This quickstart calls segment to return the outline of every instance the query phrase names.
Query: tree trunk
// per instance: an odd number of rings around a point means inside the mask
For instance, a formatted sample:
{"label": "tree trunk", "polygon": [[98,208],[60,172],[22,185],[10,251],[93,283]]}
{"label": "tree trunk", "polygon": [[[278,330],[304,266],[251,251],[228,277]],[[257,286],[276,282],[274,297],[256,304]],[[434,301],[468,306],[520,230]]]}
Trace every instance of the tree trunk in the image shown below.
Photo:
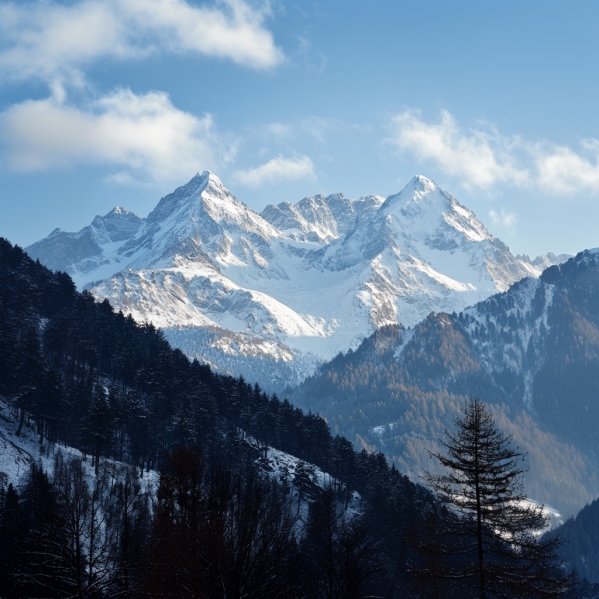
{"label": "tree trunk", "polygon": [[22,429],[24,423],[24,419],[25,413],[24,409],[21,409],[20,420],[18,429],[15,434],[16,434],[17,437],[20,437]]}

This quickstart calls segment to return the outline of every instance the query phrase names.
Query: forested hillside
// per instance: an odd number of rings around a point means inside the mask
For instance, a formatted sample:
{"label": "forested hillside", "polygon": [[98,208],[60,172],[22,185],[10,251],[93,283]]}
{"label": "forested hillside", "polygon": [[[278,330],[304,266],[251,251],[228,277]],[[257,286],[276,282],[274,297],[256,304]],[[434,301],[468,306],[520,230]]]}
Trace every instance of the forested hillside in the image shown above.
{"label": "forested hillside", "polygon": [[599,498],[585,507],[573,518],[564,523],[556,532],[563,541],[560,551],[561,555],[573,565],[581,578],[585,578],[592,583],[599,583]]}
{"label": "forested hillside", "polygon": [[599,430],[599,404],[596,393],[599,368],[599,254],[584,252],[562,265],[549,267],[539,279],[527,279],[459,314],[433,314],[412,329],[392,325],[378,330],[355,351],[339,355],[289,395],[295,404],[324,415],[334,432],[347,436],[359,446],[384,451],[401,469],[416,478],[428,465],[427,450],[438,451],[437,440],[446,427],[451,428],[460,407],[469,396],[478,395],[490,404],[503,430],[510,432],[528,456],[530,471],[526,480],[528,494],[539,501],[553,505],[566,515],[572,515],[599,495],[599,467],[597,441]]}
{"label": "forested hillside", "polygon": [[[33,429],[41,447],[56,454],[50,473],[34,462],[18,486],[1,475],[2,596],[68,596],[73,593],[83,596],[136,596],[143,592],[164,597],[165,585],[194,584],[202,588],[195,596],[215,597],[210,585],[219,584],[234,596],[320,596],[330,587],[401,594],[410,586],[406,558],[408,535],[431,496],[388,465],[381,453],[354,452],[348,440],[332,436],[325,421],[238,379],[218,375],[169,346],[157,330],[114,312],[108,302],[96,303],[89,293],[78,293],[68,275],[50,271],[4,240],[0,240],[0,393],[4,419],[13,422],[14,440]],[[293,488],[281,471],[278,477],[269,476],[261,448],[268,445],[298,457]],[[143,493],[139,472],[156,469],[162,472],[155,498]],[[268,571],[251,578],[252,561],[238,561],[241,542],[245,543]],[[239,524],[216,531],[201,516],[208,508]],[[302,471],[314,463],[328,473],[328,483],[316,488]],[[179,524],[191,535],[188,551],[176,541]],[[77,531],[69,527],[75,507],[85,517]],[[209,569],[185,578],[209,554]],[[40,546],[54,555],[49,564],[40,560]],[[56,450],[55,441],[74,449],[66,453]],[[244,540],[238,537],[240,522],[247,522]],[[324,575],[335,569],[335,582]],[[73,554],[71,549],[79,543],[82,550]],[[331,535],[322,539],[323,526]]]}

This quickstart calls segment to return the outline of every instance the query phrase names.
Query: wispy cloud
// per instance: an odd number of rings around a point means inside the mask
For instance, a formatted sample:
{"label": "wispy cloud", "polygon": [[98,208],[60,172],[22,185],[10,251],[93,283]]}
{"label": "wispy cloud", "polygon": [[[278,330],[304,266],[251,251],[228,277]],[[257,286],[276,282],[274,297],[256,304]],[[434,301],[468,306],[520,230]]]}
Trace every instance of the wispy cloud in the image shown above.
{"label": "wispy cloud", "polygon": [[582,145],[583,153],[576,153],[570,147],[545,144],[539,144],[533,151],[539,184],[545,189],[554,191],[555,193],[568,194],[582,192],[599,193],[599,140],[592,139],[583,141]]}
{"label": "wispy cloud", "polygon": [[460,179],[467,185],[476,187],[487,188],[498,182],[509,182],[520,185],[526,182],[529,176],[527,170],[517,165],[511,150],[518,140],[503,137],[496,133],[473,129],[465,132],[460,128],[452,115],[447,111],[442,111],[440,121],[431,124],[423,121],[419,111],[406,111],[393,117],[391,122],[392,136],[390,140],[399,150],[413,153],[418,159],[435,162],[443,172]]}
{"label": "wispy cloud", "polygon": [[599,193],[599,141],[594,139],[583,140],[579,152],[569,147],[546,141],[528,141],[519,136],[502,135],[494,127],[484,127],[463,129],[448,111],[442,111],[439,120],[431,123],[423,120],[419,111],[408,110],[392,117],[390,125],[391,135],[387,140],[401,151],[412,154],[420,161],[432,163],[445,174],[456,178],[465,186],[471,188],[491,189],[499,184],[507,184],[525,188],[537,187],[550,194]]}
{"label": "wispy cloud", "polygon": [[370,126],[343,121],[332,117],[311,116],[292,120],[285,122],[272,122],[256,126],[249,132],[255,137],[264,141],[268,140],[277,142],[286,141],[295,144],[304,142],[326,144],[342,135],[348,134],[351,132],[362,133],[371,131]]}
{"label": "wispy cloud", "polygon": [[27,101],[13,106],[0,114],[0,137],[8,165],[15,170],[28,171],[55,169],[85,164],[104,165],[114,169],[111,179],[116,182],[143,181],[153,182],[176,181],[203,167],[219,168],[231,157],[235,149],[232,143],[227,144],[217,132],[211,114],[199,117],[177,109],[171,102],[167,93],[157,92],[138,95],[127,89],[121,89],[89,103],[83,108],[70,105],[61,92],[45,100]]}
{"label": "wispy cloud", "polygon": [[496,210],[491,210],[489,213],[491,219],[494,224],[502,226],[507,229],[510,229],[514,227],[518,220],[518,216],[517,213],[505,211],[502,207],[498,213]]}
{"label": "wispy cloud", "polygon": [[233,178],[240,183],[248,187],[254,188],[258,188],[268,184],[274,184],[283,181],[295,180],[314,176],[314,166],[312,160],[307,156],[302,155],[291,158],[286,158],[282,156],[278,156],[255,168],[244,170],[238,170],[233,173]]}
{"label": "wispy cloud", "polygon": [[215,5],[193,5],[183,0],[80,0],[66,5],[53,1],[39,1],[33,2],[0,2],[0,70],[4,79],[15,80],[39,79],[49,82],[57,80],[79,83],[84,79],[83,71],[87,65],[104,58],[130,59],[142,57],[155,52],[179,54],[194,54],[231,60],[236,63],[255,69],[270,69],[284,60],[283,52],[275,45],[272,34],[264,25],[265,12],[252,7],[243,0],[224,0]]}

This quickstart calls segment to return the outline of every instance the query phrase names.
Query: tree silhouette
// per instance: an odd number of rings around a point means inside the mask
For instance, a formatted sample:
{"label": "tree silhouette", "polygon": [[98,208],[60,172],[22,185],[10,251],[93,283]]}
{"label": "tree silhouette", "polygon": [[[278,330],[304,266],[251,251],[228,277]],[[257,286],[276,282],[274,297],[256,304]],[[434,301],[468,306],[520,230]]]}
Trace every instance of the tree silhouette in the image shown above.
{"label": "tree silhouette", "polygon": [[478,398],[471,398],[462,409],[463,417],[456,419],[456,432],[446,432],[446,439],[441,441],[447,454],[431,454],[446,470],[441,474],[426,473],[425,479],[447,509],[446,515],[438,519],[432,533],[421,535],[421,548],[436,555],[434,573],[425,564],[431,561],[423,559],[415,569],[421,577],[445,578],[460,596],[486,599],[497,597],[556,597],[566,595],[571,585],[571,576],[565,574],[555,553],[558,543],[555,538],[545,539],[540,537],[547,520],[542,507],[528,501],[523,492],[523,454],[511,446],[511,437],[507,437],[496,428],[493,416]]}
{"label": "tree silhouette", "polygon": [[357,599],[364,596],[367,581],[382,568],[381,556],[376,545],[368,532],[368,528],[361,515],[352,514],[344,509],[344,497],[338,493],[333,485],[328,484],[314,501],[309,505],[308,516],[303,543],[303,551],[312,558],[307,566],[307,593],[309,597],[332,599],[342,598],[349,599]]}

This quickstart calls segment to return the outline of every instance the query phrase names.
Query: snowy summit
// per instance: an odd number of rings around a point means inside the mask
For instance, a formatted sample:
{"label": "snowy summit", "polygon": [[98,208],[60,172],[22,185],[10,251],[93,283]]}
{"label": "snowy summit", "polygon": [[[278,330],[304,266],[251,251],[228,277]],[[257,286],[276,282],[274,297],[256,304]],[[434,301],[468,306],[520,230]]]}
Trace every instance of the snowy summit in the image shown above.
{"label": "snowy summit", "polygon": [[531,259],[510,254],[509,248],[486,229],[473,213],[425,176],[415,176],[400,192],[385,199],[375,195],[350,200],[339,194],[306,198],[295,204],[270,205],[260,215],[235,198],[214,173],[203,171],[162,199],[145,220],[118,207],[75,234],[57,230],[26,250],[48,266],[68,272],[80,288],[87,287],[100,299],[108,298],[115,308],[162,328],[171,342],[187,353],[225,371],[239,372],[271,389],[301,381],[322,361],[357,345],[376,328],[386,324],[414,325],[432,311],[458,311],[510,286],[525,276],[538,276],[546,265],[564,260],[554,256]]}

